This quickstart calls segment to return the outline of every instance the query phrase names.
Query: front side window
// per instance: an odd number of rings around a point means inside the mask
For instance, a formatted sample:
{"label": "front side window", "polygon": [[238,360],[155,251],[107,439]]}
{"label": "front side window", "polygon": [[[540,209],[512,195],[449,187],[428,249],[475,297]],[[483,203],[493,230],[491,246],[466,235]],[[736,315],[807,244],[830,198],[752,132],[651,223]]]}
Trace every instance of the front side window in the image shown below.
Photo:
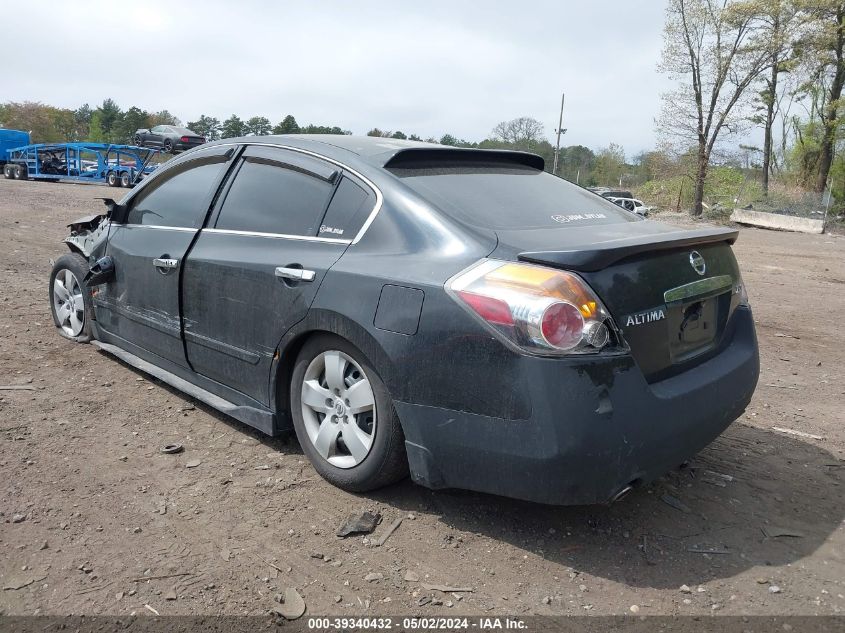
{"label": "front side window", "polygon": [[132,200],[127,222],[131,224],[156,225],[160,226],[198,228],[203,224],[212,191],[226,167],[226,156],[189,162],[182,166],[172,168],[174,173],[161,176],[161,182],[157,179],[151,182]]}
{"label": "front side window", "polygon": [[319,223],[333,190],[331,183],[298,170],[260,158],[251,157],[244,160],[226,197],[215,228],[220,229],[305,236],[316,236]]}

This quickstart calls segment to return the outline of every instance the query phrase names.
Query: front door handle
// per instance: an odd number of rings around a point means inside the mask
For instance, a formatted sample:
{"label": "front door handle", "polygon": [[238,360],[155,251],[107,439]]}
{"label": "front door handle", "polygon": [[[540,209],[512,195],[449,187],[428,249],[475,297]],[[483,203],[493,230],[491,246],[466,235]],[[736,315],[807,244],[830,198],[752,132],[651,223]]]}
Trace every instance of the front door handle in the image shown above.
{"label": "front door handle", "polygon": [[278,267],[275,270],[275,276],[280,278],[306,282],[313,282],[316,276],[315,271],[300,268]]}
{"label": "front door handle", "polygon": [[178,259],[164,258],[156,258],[152,260],[153,266],[157,268],[168,269],[174,269],[178,267],[179,261]]}

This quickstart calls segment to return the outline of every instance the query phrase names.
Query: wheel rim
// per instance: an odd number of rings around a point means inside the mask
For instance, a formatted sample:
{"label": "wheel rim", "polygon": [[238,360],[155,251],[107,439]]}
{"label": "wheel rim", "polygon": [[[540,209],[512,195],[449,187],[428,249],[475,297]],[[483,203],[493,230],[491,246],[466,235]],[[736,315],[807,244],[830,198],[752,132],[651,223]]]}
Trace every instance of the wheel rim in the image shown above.
{"label": "wheel rim", "polygon": [[84,325],[84,300],[81,287],[75,275],[69,269],[62,269],[55,276],[53,286],[53,305],[59,326],[67,335],[75,337],[81,333]]}
{"label": "wheel rim", "polygon": [[360,464],[370,453],[376,433],[376,413],[374,397],[371,384],[361,366],[345,353],[331,349],[322,353],[313,359],[306,370],[301,388],[301,406],[305,429],[312,444],[322,458],[338,468],[351,468]]}

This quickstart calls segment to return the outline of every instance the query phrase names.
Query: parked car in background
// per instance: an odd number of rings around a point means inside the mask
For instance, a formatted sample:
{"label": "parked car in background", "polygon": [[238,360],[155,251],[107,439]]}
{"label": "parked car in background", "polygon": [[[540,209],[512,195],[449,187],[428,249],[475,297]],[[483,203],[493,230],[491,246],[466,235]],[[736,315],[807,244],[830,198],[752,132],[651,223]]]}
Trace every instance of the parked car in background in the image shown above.
{"label": "parked car in background", "polygon": [[149,129],[138,129],[134,136],[134,144],[138,146],[160,148],[167,153],[174,153],[190,149],[205,143],[206,139],[192,130],[182,127],[167,125],[159,125]]}
{"label": "parked car in background", "polygon": [[409,476],[429,488],[463,488],[554,504],[583,504],[613,501],[684,462],[719,435],[748,406],[758,378],[759,359],[751,310],[732,247],[738,233],[730,228],[681,229],[642,218],[545,171],[542,157],[520,152],[466,149],[373,137],[289,135],[226,139],[186,152],[161,166],[103,215],[71,223],[70,254],[57,258],[48,282],[53,322],[64,337],[95,346],[269,435],[294,429],[305,454],[323,478],[349,491],[367,491]]}
{"label": "parked car in background", "polygon": [[654,207],[647,206],[641,201],[637,199],[625,197],[603,196],[608,200],[614,203],[628,211],[644,217],[648,216]]}

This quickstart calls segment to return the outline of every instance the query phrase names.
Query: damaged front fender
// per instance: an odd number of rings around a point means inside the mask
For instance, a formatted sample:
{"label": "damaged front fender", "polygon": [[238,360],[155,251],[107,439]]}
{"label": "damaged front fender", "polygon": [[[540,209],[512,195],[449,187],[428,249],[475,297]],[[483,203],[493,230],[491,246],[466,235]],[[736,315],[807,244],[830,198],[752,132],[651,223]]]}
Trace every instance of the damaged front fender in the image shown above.
{"label": "damaged front fender", "polygon": [[72,251],[80,253],[89,260],[99,252],[99,247],[103,246],[106,240],[110,223],[104,214],[82,217],[68,224],[71,233],[64,241]]}

